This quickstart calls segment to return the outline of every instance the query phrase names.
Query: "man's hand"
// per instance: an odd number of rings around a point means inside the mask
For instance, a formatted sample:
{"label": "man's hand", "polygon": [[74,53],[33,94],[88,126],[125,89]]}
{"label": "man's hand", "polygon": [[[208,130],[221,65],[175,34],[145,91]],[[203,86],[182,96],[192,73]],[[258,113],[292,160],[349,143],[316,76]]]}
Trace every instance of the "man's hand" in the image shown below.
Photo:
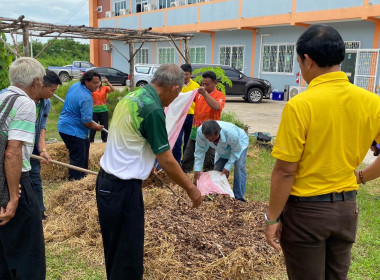
{"label": "man's hand", "polygon": [[271,225],[266,225],[265,230],[264,230],[267,241],[269,245],[278,251],[281,251],[281,247],[279,245],[275,240],[276,237],[279,241],[280,240],[281,234],[281,222],[278,222],[278,223]]}
{"label": "man's hand", "polygon": [[201,173],[200,171],[195,171],[194,174],[194,184],[197,185],[197,181],[199,180]]}
{"label": "man's hand", "polygon": [[2,226],[6,224],[15,216],[18,205],[18,197],[17,199],[9,201],[5,209],[2,206],[0,209],[0,226]]}
{"label": "man's hand", "polygon": [[228,180],[229,175],[229,171],[228,170],[224,168],[222,172],[221,173],[225,175]]}
{"label": "man's hand", "polygon": [[98,131],[102,131],[102,130],[104,127],[104,125],[97,125],[96,130]]}
{"label": "man's hand", "polygon": [[192,208],[197,208],[202,202],[202,197],[200,192],[195,185],[192,186],[194,187],[190,189],[187,193],[190,198],[191,199],[193,203]]}
{"label": "man's hand", "polygon": [[42,162],[40,163],[48,164],[50,163],[52,159],[51,158],[48,152],[46,151],[44,151],[40,153],[40,156],[44,159],[40,161]]}
{"label": "man's hand", "polygon": [[200,86],[198,89],[198,93],[203,96],[207,93],[207,92],[203,86]]}

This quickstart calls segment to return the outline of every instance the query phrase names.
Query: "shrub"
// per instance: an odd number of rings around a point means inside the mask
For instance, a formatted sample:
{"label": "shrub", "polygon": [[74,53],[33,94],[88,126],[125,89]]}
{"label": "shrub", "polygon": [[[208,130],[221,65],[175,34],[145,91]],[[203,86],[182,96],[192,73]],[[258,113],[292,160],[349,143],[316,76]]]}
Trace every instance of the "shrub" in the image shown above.
{"label": "shrub", "polygon": [[229,122],[234,124],[240,128],[244,130],[247,130],[248,127],[239,119],[237,117],[235,113],[234,112],[228,113],[222,112],[221,117],[221,121]]}
{"label": "shrub", "polygon": [[230,87],[232,87],[232,83],[230,79],[225,75],[225,71],[222,68],[218,67],[203,67],[205,68],[200,68],[193,71],[193,75],[198,75],[193,80],[199,84],[201,84],[202,80],[202,74],[207,71],[211,71],[215,73],[217,78],[218,83],[217,84],[217,89],[225,94],[226,94],[225,85],[226,84]]}

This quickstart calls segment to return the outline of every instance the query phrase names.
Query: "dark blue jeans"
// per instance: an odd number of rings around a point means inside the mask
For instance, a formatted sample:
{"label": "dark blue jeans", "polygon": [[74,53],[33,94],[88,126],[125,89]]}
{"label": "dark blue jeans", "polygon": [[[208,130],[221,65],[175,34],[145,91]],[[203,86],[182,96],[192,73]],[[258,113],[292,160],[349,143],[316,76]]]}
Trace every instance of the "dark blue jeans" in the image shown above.
{"label": "dark blue jeans", "polygon": [[[245,201],[244,197],[246,188],[246,183],[247,175],[245,166],[248,147],[242,151],[242,152],[239,159],[236,160],[234,164],[234,178],[233,191],[236,199],[243,201]],[[228,161],[228,159],[221,158],[220,157],[216,163],[215,162],[214,169],[219,171],[223,171],[225,165]]]}
{"label": "dark blue jeans", "polygon": [[97,178],[96,185],[96,195],[100,226],[102,235],[104,250],[107,280],[131,279],[136,280],[142,279],[143,273],[144,228],[144,206],[142,192],[142,180],[133,179],[129,180],[122,180],[107,173],[101,169]]}
{"label": "dark blue jeans", "polygon": [[40,175],[41,170],[41,166],[40,161],[32,158],[30,160],[31,166],[31,170],[29,171],[29,175],[33,185],[32,185],[38,201],[39,203],[40,209],[43,213],[46,209],[44,205],[43,198],[43,192],[41,174]]}
{"label": "dark blue jeans", "polygon": [[[60,135],[66,146],[69,151],[70,163],[72,165],[83,168],[88,169],[89,151],[90,143],[88,138],[84,139],[69,135],[60,132]],[[69,180],[79,180],[85,177],[86,173],[74,170],[69,168]]]}
{"label": "dark blue jeans", "polygon": [[[190,136],[193,120],[193,114],[188,114],[186,118],[182,128],[175,144],[172,151],[174,157],[180,165],[182,154],[183,154],[185,153],[186,146],[188,142]],[[182,143],[184,143],[182,150],[182,153],[181,152]],[[182,142],[182,137],[184,138],[184,142]]]}

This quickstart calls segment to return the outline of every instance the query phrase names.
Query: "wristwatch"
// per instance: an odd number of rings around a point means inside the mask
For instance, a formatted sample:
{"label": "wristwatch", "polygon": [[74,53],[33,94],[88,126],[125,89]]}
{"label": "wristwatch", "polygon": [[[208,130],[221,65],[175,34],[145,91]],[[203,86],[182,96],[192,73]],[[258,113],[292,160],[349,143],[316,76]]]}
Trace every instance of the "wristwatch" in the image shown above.
{"label": "wristwatch", "polygon": [[272,225],[278,223],[280,220],[279,216],[277,219],[273,220],[269,220],[266,213],[265,215],[264,213],[264,220],[266,225]]}

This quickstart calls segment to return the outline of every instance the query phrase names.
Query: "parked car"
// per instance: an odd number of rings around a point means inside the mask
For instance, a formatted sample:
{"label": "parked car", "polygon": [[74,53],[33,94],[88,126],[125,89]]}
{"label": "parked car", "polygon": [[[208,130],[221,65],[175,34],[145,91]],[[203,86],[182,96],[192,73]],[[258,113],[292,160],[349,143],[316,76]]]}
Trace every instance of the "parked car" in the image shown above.
{"label": "parked car", "polygon": [[48,70],[54,71],[59,77],[62,82],[66,82],[74,78],[77,78],[80,74],[82,72],[91,67],[95,67],[90,62],[82,61],[75,61],[71,64],[73,65],[68,65],[61,67],[54,66],[50,66],[49,65]]}
{"label": "parked car", "polygon": [[128,79],[129,81],[129,76],[128,74],[114,68],[108,67],[92,67],[83,72],[82,75],[87,71],[93,70],[97,72],[102,76],[100,77],[106,77],[108,81],[112,84],[120,84],[124,86],[127,85]]}
{"label": "parked car", "polygon": [[249,77],[245,75],[238,70],[233,67],[224,65],[210,64],[192,64],[193,71],[200,68],[211,67],[220,67],[225,71],[225,75],[232,81],[232,87],[226,85],[226,95],[233,96],[241,96],[248,102],[253,103],[257,103],[261,102],[263,98],[269,98],[272,91],[270,82],[266,80],[258,78]]}
{"label": "parked car", "polygon": [[152,64],[136,64],[134,68],[134,85],[138,87],[142,87],[151,82],[151,80],[153,77],[153,75],[160,65]]}

